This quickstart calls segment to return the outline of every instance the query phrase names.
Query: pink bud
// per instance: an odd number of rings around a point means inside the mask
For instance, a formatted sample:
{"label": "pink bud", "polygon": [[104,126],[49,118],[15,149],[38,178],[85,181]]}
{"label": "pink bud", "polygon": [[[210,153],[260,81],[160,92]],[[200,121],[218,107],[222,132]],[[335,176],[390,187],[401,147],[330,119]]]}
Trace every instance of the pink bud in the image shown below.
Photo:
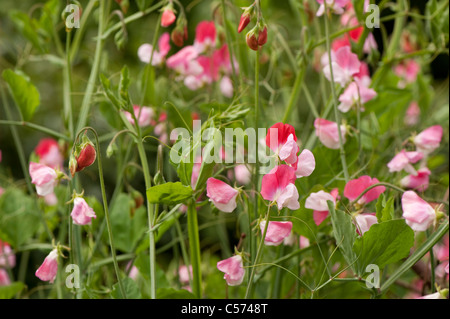
{"label": "pink bud", "polygon": [[74,206],[71,215],[74,224],[79,225],[87,225],[91,223],[92,218],[96,218],[96,215],[94,211],[87,203],[82,197],[76,197],[74,200]]}
{"label": "pink bud", "polygon": [[258,41],[255,33],[251,31],[246,35],[246,42],[249,48],[255,51],[257,51],[259,47],[258,45]]}
{"label": "pink bud", "polygon": [[76,156],[77,165],[76,172],[82,171],[84,168],[88,167],[93,164],[96,158],[96,152],[95,148],[92,143],[86,143],[82,148],[77,158]]}
{"label": "pink bud", "polygon": [[241,16],[238,28],[238,33],[242,32],[250,22],[250,14],[246,12],[244,12]]}
{"label": "pink bud", "polygon": [[[285,238],[289,236],[291,232],[292,228],[292,222],[286,221],[287,222],[282,222],[270,221],[267,227],[266,235],[264,241],[265,244],[269,246],[277,246],[281,244]],[[261,234],[263,235],[266,223],[263,219],[260,223]]]}
{"label": "pink bud", "polygon": [[402,197],[402,202],[403,218],[405,218],[406,222],[413,230],[418,231],[424,231],[428,229],[433,223],[435,221],[436,215],[435,211],[432,206],[421,198],[413,191],[406,191]]}
{"label": "pink bud", "polygon": [[[315,133],[324,146],[331,149],[337,149],[340,147],[339,138],[338,124],[321,118],[317,118],[314,123],[315,129]],[[342,143],[346,142],[345,133],[346,135],[346,129],[344,125],[341,125],[340,127],[342,139]]]}
{"label": "pink bud", "polygon": [[259,34],[258,37],[258,45],[261,46],[262,46],[267,43],[267,39],[268,35],[267,27],[265,25],[263,29]]}
{"label": "pink bud", "polygon": [[43,263],[38,269],[35,274],[37,277],[43,281],[48,281],[51,283],[53,283],[56,277],[58,268],[58,264],[57,260],[58,258],[58,254],[56,249],[55,249],[50,252],[50,253],[45,259]]}
{"label": "pink bud", "polygon": [[168,8],[164,10],[162,15],[161,18],[161,26],[166,27],[170,26],[176,19],[176,14],[175,16],[174,11]]}
{"label": "pink bud", "polygon": [[207,195],[209,198],[218,209],[223,212],[230,213],[235,209],[237,205],[236,202],[236,198],[239,192],[235,189],[224,182],[220,180],[211,177],[207,181],[207,185],[206,189],[207,191]]}
{"label": "pink bud", "polygon": [[243,281],[245,273],[245,269],[243,267],[243,263],[242,258],[239,254],[229,258],[218,262],[217,265],[217,269],[225,273],[224,278],[229,286],[235,286],[240,285]]}
{"label": "pink bud", "polygon": [[57,182],[57,174],[55,170],[43,164],[35,163],[30,161],[29,168],[29,172],[32,179],[31,183],[35,184],[37,194],[41,196],[45,196],[52,193]]}

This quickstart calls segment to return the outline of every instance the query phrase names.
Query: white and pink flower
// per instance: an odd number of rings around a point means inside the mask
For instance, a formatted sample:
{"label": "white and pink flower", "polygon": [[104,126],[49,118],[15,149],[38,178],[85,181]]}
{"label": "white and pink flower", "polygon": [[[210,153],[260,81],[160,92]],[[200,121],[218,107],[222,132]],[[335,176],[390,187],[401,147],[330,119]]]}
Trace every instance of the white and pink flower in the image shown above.
{"label": "white and pink flower", "polygon": [[57,249],[53,249],[45,259],[43,263],[37,270],[35,274],[37,277],[43,281],[48,281],[51,283],[53,283],[56,277],[58,269],[58,254]]}
{"label": "white and pink flower", "polygon": [[[286,221],[279,222],[275,221],[269,221],[267,226],[266,235],[264,239],[265,245],[272,246],[277,246],[281,244],[284,240],[286,238],[291,234],[292,226],[292,222]],[[260,221],[260,226],[261,234],[263,234],[266,226],[266,220]]]}
{"label": "white and pink flower", "polygon": [[415,231],[424,231],[428,229],[434,222],[436,218],[436,213],[432,206],[421,198],[413,191],[406,191],[403,195],[401,200],[403,213],[403,217],[408,225]]}
{"label": "white and pink flower", "polygon": [[[359,73],[360,69],[360,62],[357,55],[351,52],[351,48],[348,46],[344,46],[335,51],[333,51],[331,55],[331,66],[333,73],[333,78],[334,82],[339,83],[343,88],[352,81],[354,75]],[[327,62],[323,69],[324,74],[326,78],[330,81],[332,80],[331,75],[330,64]]]}
{"label": "white and pink flower", "polygon": [[218,262],[217,265],[218,270],[225,273],[224,278],[229,286],[235,286],[240,285],[243,281],[245,274],[245,270],[243,267],[243,261],[241,255],[238,254],[227,259]]}
{"label": "white and pink flower", "polygon": [[423,153],[414,151],[409,152],[402,150],[398,153],[394,157],[387,165],[389,169],[389,172],[398,172],[404,170],[410,174],[417,175],[417,170],[411,165],[420,161],[423,157]]}
{"label": "white and pink flower", "polygon": [[219,210],[223,212],[230,213],[237,207],[236,198],[239,193],[239,191],[220,180],[210,177],[212,178],[208,178],[206,190],[207,190],[207,196]]}
{"label": "white and pink flower", "polygon": [[331,149],[339,149],[340,145],[339,138],[339,129],[340,129],[343,145],[346,141],[346,135],[347,129],[345,125],[340,125],[338,128],[338,123],[330,121],[321,118],[317,118],[314,123],[315,129],[315,133],[323,145]]}
{"label": "white and pink flower", "polygon": [[39,158],[39,163],[46,165],[54,169],[60,169],[63,167],[64,157],[60,150],[59,145],[57,141],[51,138],[42,138],[39,142],[34,151]]}
{"label": "white and pink flower", "polygon": [[328,201],[331,201],[335,206],[336,202],[336,197],[331,194],[321,190],[318,192],[310,194],[305,203],[305,208],[312,209],[313,211],[313,218],[316,225],[320,225],[327,217],[329,213]]}
{"label": "white and pink flower", "polygon": [[154,49],[152,45],[147,43],[142,44],[138,49],[138,56],[141,61],[148,64],[151,59],[153,67],[154,66],[162,65],[166,57],[170,50],[170,36],[167,32],[162,34],[158,41],[158,50]]}
{"label": "white and pink flower", "polygon": [[72,220],[73,218],[73,223],[77,225],[87,225],[91,224],[92,218],[96,218],[96,215],[93,209],[87,203],[84,198],[80,197],[75,197],[74,201],[74,205],[71,214]]}
{"label": "white and pink flower", "polygon": [[57,183],[58,174],[54,169],[46,165],[38,163],[30,162],[29,167],[29,172],[32,180],[30,181],[36,186],[36,190],[37,194],[41,196],[45,196],[53,193],[55,187]]}
{"label": "white and pink flower", "polygon": [[442,126],[438,125],[434,125],[426,129],[414,137],[413,141],[416,146],[418,151],[423,153],[426,155],[432,152],[438,148],[440,144],[443,134],[443,130]]}
{"label": "white and pink flower", "polygon": [[153,108],[145,106],[141,107],[137,105],[133,105],[134,118],[133,116],[130,112],[124,111],[126,117],[129,122],[134,125],[135,123],[134,117],[137,119],[139,127],[143,127],[148,126],[154,123],[153,116],[154,118],[154,112]]}
{"label": "white and pink flower", "polygon": [[264,175],[262,181],[261,194],[264,199],[272,202],[276,202],[278,207],[280,210],[284,207],[295,210],[301,207],[298,200],[299,196],[295,183],[296,178],[295,169],[287,165],[280,165],[271,170],[268,174]]}
{"label": "white and pink flower", "polygon": [[426,167],[424,167],[419,169],[415,175],[411,174],[406,176],[400,180],[400,185],[405,188],[412,189],[422,192],[426,190],[428,188],[429,184],[429,176],[431,175],[431,171]]}
{"label": "white and pink flower", "polygon": [[375,213],[363,213],[355,216],[356,232],[361,236],[370,229],[371,226],[378,223],[378,221]]}

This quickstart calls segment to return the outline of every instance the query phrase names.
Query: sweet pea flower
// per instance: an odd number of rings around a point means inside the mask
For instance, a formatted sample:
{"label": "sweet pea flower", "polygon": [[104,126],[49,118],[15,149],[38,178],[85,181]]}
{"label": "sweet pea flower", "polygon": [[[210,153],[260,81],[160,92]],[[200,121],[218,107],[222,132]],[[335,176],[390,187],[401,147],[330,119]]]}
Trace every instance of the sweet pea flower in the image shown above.
{"label": "sweet pea flower", "polygon": [[173,13],[173,9],[169,4],[169,6],[165,8],[162,14],[161,19],[161,26],[166,27],[170,26],[171,25],[175,22],[176,18],[176,16],[174,12]]}
{"label": "sweet pea flower", "polygon": [[210,48],[214,47],[216,42],[216,30],[215,25],[213,21],[202,21],[197,25],[196,30],[196,34],[194,42],[194,47],[198,53],[202,53]]}
{"label": "sweet pea flower", "polygon": [[14,252],[11,248],[9,244],[0,240],[0,267],[7,268],[11,268],[15,267],[16,262],[16,258]]}
{"label": "sweet pea flower", "polygon": [[[324,146],[331,149],[339,149],[340,145],[339,141],[339,137],[338,124],[335,122],[330,121],[321,118],[317,118],[314,123],[315,129],[315,133]],[[346,129],[345,125],[341,125],[340,128],[342,140],[343,145],[346,141],[346,133],[347,129]]]}
{"label": "sweet pea flower", "polygon": [[416,146],[418,151],[423,153],[428,154],[438,148],[442,138],[443,130],[442,126],[438,125],[434,125],[426,129],[414,137],[413,141]]}
{"label": "sweet pea flower", "polygon": [[[140,127],[143,127],[151,125],[153,120],[154,115],[154,111],[153,108],[145,106],[141,107],[137,105],[133,105],[133,111],[136,118]],[[135,124],[134,118],[130,112],[124,111],[126,117],[129,122],[133,125]]]}
{"label": "sweet pea flower", "polygon": [[423,158],[423,153],[414,151],[410,152],[403,150],[394,156],[394,157],[387,165],[389,169],[389,172],[398,172],[404,170],[410,174],[417,175],[417,171],[415,169],[411,164],[417,163],[419,161]]}
{"label": "sweet pea flower", "polygon": [[63,167],[64,157],[61,152],[59,146],[58,142],[52,138],[42,138],[39,142],[34,151],[39,158],[39,163],[46,165],[54,169],[60,169]]}
{"label": "sweet pea flower", "polygon": [[231,79],[227,76],[223,76],[220,82],[220,89],[222,93],[225,97],[229,98],[233,97],[233,85]]}
{"label": "sweet pea flower", "polygon": [[357,228],[357,233],[361,236],[363,236],[365,232],[369,230],[371,226],[378,223],[378,221],[375,213],[363,213],[355,216],[355,221]]}
{"label": "sweet pea flower", "polygon": [[318,10],[316,14],[316,16],[321,16],[324,14],[325,10],[325,5],[326,5],[327,9],[331,9],[334,13],[339,14],[345,13],[344,12],[344,8],[350,0],[325,0],[326,4],[324,3],[324,0],[316,0],[320,5]]}
{"label": "sweet pea flower", "polygon": [[71,214],[72,220],[73,218],[73,223],[77,225],[87,225],[91,224],[92,218],[96,218],[96,215],[94,211],[87,203],[82,197],[75,197],[74,201],[74,205]]}
{"label": "sweet pea flower", "polygon": [[[286,238],[291,234],[292,226],[292,222],[287,221],[279,222],[273,221],[269,221],[269,222],[264,240],[265,245],[272,246],[277,246],[281,244],[284,240]],[[261,233],[264,234],[264,230],[266,226],[266,221],[262,220],[260,224]]]}
{"label": "sweet pea flower", "polygon": [[300,154],[296,163],[296,169],[295,173],[297,178],[306,177],[311,175],[315,168],[316,162],[315,163],[315,158],[313,154],[310,150],[306,149],[304,149]]}
{"label": "sweet pea flower", "polygon": [[[339,83],[344,88],[348,83],[352,81],[354,75],[358,73],[360,69],[360,62],[357,55],[351,52],[351,48],[348,46],[344,46],[339,49],[332,54],[331,62],[331,66],[333,71],[333,76],[334,82]],[[327,62],[323,69],[324,75],[329,81],[333,80],[331,78],[330,66]]]}
{"label": "sweet pea flower", "polygon": [[299,236],[299,248],[302,249],[310,246],[310,242],[308,238],[303,236]]}
{"label": "sweet pea flower", "polygon": [[417,124],[419,121],[419,117],[421,112],[419,106],[417,102],[413,101],[409,106],[406,112],[404,119],[404,123],[409,126],[413,126]]}
{"label": "sweet pea flower", "polygon": [[405,87],[406,84],[415,82],[417,78],[417,76],[420,71],[420,64],[414,60],[413,59],[409,59],[399,64],[394,68],[394,72],[397,76],[401,78],[401,79],[398,85],[401,88]]}
{"label": "sweet pea flower", "polygon": [[235,286],[240,285],[243,281],[245,274],[245,270],[243,267],[243,261],[241,255],[236,255],[226,259],[218,262],[217,265],[218,270],[225,273],[224,278],[229,286]]}
{"label": "sweet pea flower", "polygon": [[436,275],[440,277],[444,277],[446,274],[448,278],[449,272],[449,235],[447,234],[444,238],[442,244],[435,245],[433,249],[436,257],[440,262],[438,266],[436,268]]}
{"label": "sweet pea flower", "polygon": [[223,212],[230,213],[237,207],[236,198],[239,193],[239,191],[220,180],[210,177],[212,178],[208,178],[206,190],[207,190],[207,196],[219,210]]}
{"label": "sweet pea flower", "polygon": [[289,164],[295,164],[298,159],[297,154],[299,150],[297,143],[297,138],[295,134],[295,130],[293,126],[287,124],[281,123],[277,123],[270,127],[266,136],[266,145],[274,152],[279,156],[280,160],[284,161]]}
{"label": "sweet pea flower", "polygon": [[334,206],[336,203],[336,198],[331,194],[322,190],[315,193],[311,193],[306,200],[305,204],[305,208],[312,209],[313,211],[313,218],[316,225],[320,225],[328,216],[329,212],[327,201],[332,201]]}
{"label": "sweet pea flower", "polygon": [[181,284],[189,284],[189,278],[192,278],[193,276],[192,270],[192,266],[191,264],[188,268],[186,265],[181,265],[178,270],[178,274],[179,280]]}
{"label": "sweet pea flower", "polygon": [[58,254],[57,249],[53,249],[50,253],[45,259],[43,263],[37,270],[35,274],[37,277],[43,281],[48,281],[51,283],[53,283],[56,277],[58,269]]}
{"label": "sweet pea flower", "polygon": [[32,162],[30,162],[29,167],[29,172],[32,180],[31,181],[36,187],[36,191],[38,195],[43,196],[53,193],[54,187],[56,186],[57,180],[58,175],[54,169],[46,165]]}
{"label": "sweet pea flower", "polygon": [[341,102],[337,108],[342,112],[348,112],[353,106],[358,104],[358,100],[361,105],[362,105],[376,97],[377,93],[372,89],[359,84],[356,82],[351,82],[342,94],[340,95],[339,100]]}
{"label": "sweet pea flower", "polygon": [[245,164],[241,164],[234,167],[234,172],[235,178],[238,183],[242,185],[246,185],[246,184],[250,183],[251,179],[251,172],[250,172]]}
{"label": "sweet pea flower", "polygon": [[[142,44],[138,49],[138,56],[141,61],[148,64],[152,59],[152,65],[154,66],[161,65],[164,61],[166,57],[170,50],[170,36],[167,32],[162,34],[158,41],[158,50],[153,50],[153,45],[146,43]],[[153,58],[152,55],[152,50],[153,52]]]}
{"label": "sweet pea flower", "polygon": [[168,68],[172,69],[178,73],[183,77],[191,75],[196,76],[202,73],[203,69],[199,63],[198,63],[197,59],[199,55],[198,51],[192,46],[186,46],[179,51],[175,54],[171,56],[167,59],[166,64]]}
{"label": "sweet pea flower", "polygon": [[3,286],[7,286],[11,284],[11,281],[9,277],[8,273],[5,269],[1,269],[0,267],[0,287]]}
{"label": "sweet pea flower", "polygon": [[[346,185],[344,189],[344,196],[351,201],[353,201],[370,186],[379,183],[379,180],[376,178],[372,178],[366,175],[364,175],[356,179],[350,180]],[[358,200],[358,204],[363,205],[375,200],[387,189],[383,186],[379,186],[373,188],[367,192]]]}
{"label": "sweet pea flower", "polygon": [[436,218],[436,213],[432,206],[421,198],[413,191],[406,191],[403,195],[401,200],[403,213],[403,217],[408,225],[415,231],[425,231],[432,225]]}
{"label": "sweet pea flower", "polygon": [[262,197],[266,200],[276,202],[279,210],[280,210],[284,207],[295,210],[301,207],[298,200],[299,196],[295,183],[296,177],[294,168],[287,165],[280,165],[271,170],[268,174],[264,175],[262,180],[261,193]]}
{"label": "sweet pea flower", "polygon": [[428,188],[429,184],[429,177],[431,173],[431,171],[426,167],[422,167],[424,168],[419,169],[415,175],[412,174],[404,177],[400,182],[400,185],[405,188],[417,190],[422,192],[426,190]]}

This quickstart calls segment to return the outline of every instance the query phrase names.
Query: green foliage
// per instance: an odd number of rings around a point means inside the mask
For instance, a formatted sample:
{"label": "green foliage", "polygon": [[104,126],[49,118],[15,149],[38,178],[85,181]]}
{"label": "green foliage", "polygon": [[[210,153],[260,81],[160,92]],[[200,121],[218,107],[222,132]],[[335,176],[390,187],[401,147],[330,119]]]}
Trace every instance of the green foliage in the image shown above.
{"label": "green foliage", "polygon": [[147,199],[150,203],[157,204],[161,204],[172,205],[184,202],[192,197],[193,193],[191,187],[185,186],[179,182],[169,182],[164,184],[153,186],[147,189]]}
{"label": "green foliage", "polygon": [[[141,295],[138,287],[134,280],[130,278],[124,278],[123,277],[122,282],[125,292],[127,299],[141,299],[142,297]],[[124,297],[121,292],[119,288],[119,284],[117,283],[113,285],[113,289],[111,293],[111,298],[114,299],[123,299]]]}
{"label": "green foliage", "polygon": [[9,285],[5,286],[0,286],[0,299],[10,299],[14,297],[15,295],[23,290],[25,286],[22,282],[14,282]]}

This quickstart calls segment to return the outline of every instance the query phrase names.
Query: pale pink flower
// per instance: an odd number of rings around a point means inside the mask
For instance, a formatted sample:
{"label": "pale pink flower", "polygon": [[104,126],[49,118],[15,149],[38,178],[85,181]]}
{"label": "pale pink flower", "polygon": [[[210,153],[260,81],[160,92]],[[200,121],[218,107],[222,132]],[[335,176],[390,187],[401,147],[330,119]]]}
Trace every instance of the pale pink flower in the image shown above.
{"label": "pale pink flower", "polygon": [[74,200],[74,205],[71,214],[72,220],[73,218],[73,223],[77,225],[86,225],[91,224],[92,218],[96,218],[96,215],[94,211],[87,203],[82,197],[76,197]]}
{"label": "pale pink flower", "polygon": [[436,275],[439,277],[444,277],[445,275],[449,276],[449,238],[448,233],[444,238],[442,244],[435,245],[433,249],[436,257],[440,262],[438,266],[436,268]]}
{"label": "pale pink flower", "polygon": [[400,184],[401,186],[405,188],[412,189],[423,192],[424,191],[428,188],[429,184],[429,177],[431,173],[431,171],[426,167],[424,167],[418,170],[416,175],[410,174],[412,175],[408,175],[401,179]]}
{"label": "pale pink flower", "polygon": [[246,184],[250,183],[251,179],[251,172],[250,172],[245,164],[241,164],[234,167],[234,173],[236,181],[242,185],[246,185]]}
{"label": "pale pink flower", "polygon": [[298,209],[300,206],[298,199],[299,197],[297,189],[294,184],[296,179],[295,169],[287,165],[280,165],[271,170],[268,174],[264,175],[262,180],[261,193],[262,197],[267,200],[276,202],[278,207],[280,210],[284,207],[294,210]]}
{"label": "pale pink flower", "polygon": [[421,198],[413,191],[407,191],[403,194],[401,202],[402,202],[403,217],[408,225],[415,231],[424,231],[428,229],[433,223],[435,221],[436,215],[435,211],[432,206]]}
{"label": "pale pink flower", "polygon": [[39,142],[34,151],[39,158],[39,163],[43,164],[50,167],[54,169],[60,169],[63,167],[64,157],[61,152],[57,141],[51,138],[42,138]]}
{"label": "pale pink flower", "polygon": [[[352,201],[359,197],[359,195],[363,193],[366,189],[372,185],[379,183],[379,180],[376,178],[372,178],[366,175],[364,175],[356,179],[350,180],[346,185],[344,189],[344,196]],[[358,204],[366,204],[377,199],[386,189],[384,186],[378,186],[373,188],[367,192],[358,200]]]}
{"label": "pale pink flower", "polygon": [[8,243],[1,240],[0,241],[0,267],[7,268],[11,268],[15,267],[16,263],[16,258],[14,252]]}
{"label": "pale pink flower", "polygon": [[[324,146],[331,149],[339,149],[340,145],[339,141],[339,137],[338,124],[335,122],[330,121],[321,118],[317,118],[314,123],[315,129],[315,133]],[[345,125],[341,125],[340,128],[342,140],[343,145],[346,141],[346,129]]]}
{"label": "pale pink flower", "polygon": [[415,82],[418,74],[420,71],[420,64],[414,60],[413,59],[409,59],[399,64],[394,68],[394,72],[397,76],[401,78],[401,81],[399,82],[399,86],[402,87],[409,83]]}
{"label": "pale pink flower", "polygon": [[[292,228],[292,222],[286,221],[279,222],[273,221],[269,221],[269,222],[264,240],[265,245],[272,246],[277,246],[281,244],[285,238],[289,236],[291,232]],[[266,226],[266,221],[262,220],[260,224],[261,233],[264,234],[265,224]]]}
{"label": "pale pink flower", "polygon": [[35,274],[37,277],[43,281],[48,281],[51,283],[53,283],[56,277],[58,269],[58,254],[56,249],[55,249],[50,252],[50,253],[45,259],[43,263],[38,269]]}
{"label": "pale pink flower", "polygon": [[337,108],[342,112],[347,112],[354,106],[359,102],[361,106],[367,102],[373,99],[377,94],[373,89],[363,86],[356,82],[351,82],[342,94],[340,95],[339,100],[341,102]]}
{"label": "pale pink flower", "polygon": [[430,153],[439,147],[443,134],[443,130],[442,126],[438,125],[434,125],[426,129],[413,138],[414,143],[416,146],[418,151],[426,154]]}
{"label": "pale pink flower", "polygon": [[326,5],[327,9],[332,10],[335,14],[340,14],[344,13],[344,8],[350,0],[317,0],[317,1],[320,5],[318,10],[316,14],[316,16],[321,16],[324,14],[325,10],[325,6],[324,1],[326,1]]}
{"label": "pale pink flower", "polygon": [[189,268],[185,265],[181,265],[178,270],[178,274],[179,280],[181,284],[189,284],[189,279],[193,277],[192,268],[191,264],[189,267]]}
{"label": "pale pink flower", "polygon": [[363,52],[369,54],[372,52],[370,51],[374,51],[378,49],[378,46],[376,41],[372,33],[369,33],[364,43],[363,48]]}
{"label": "pale pink flower", "polygon": [[389,172],[398,172],[404,170],[410,174],[417,175],[417,171],[415,169],[411,164],[417,163],[419,161],[423,158],[423,153],[414,151],[408,152],[403,150],[394,156],[394,157],[387,165]]}
{"label": "pale pink flower", "polygon": [[[143,127],[148,126],[152,124],[152,122],[154,114],[154,110],[150,107],[145,106],[141,107],[137,105],[133,105],[133,111],[135,116],[138,121],[138,126]],[[126,111],[124,111],[126,117],[129,122],[134,125],[135,123],[134,119],[131,113]]]}
{"label": "pale pink flower", "polygon": [[[334,82],[339,83],[344,88],[348,83],[352,81],[354,75],[358,73],[360,69],[360,62],[357,55],[351,52],[351,48],[348,46],[344,46],[334,52],[332,56],[331,65],[333,72],[333,76]],[[330,66],[328,63],[324,66],[323,70],[325,77],[331,82],[331,77]]]}
{"label": "pale pink flower", "polygon": [[239,193],[239,191],[220,180],[210,177],[212,178],[208,178],[206,190],[207,190],[207,196],[219,210],[223,212],[230,213],[237,207],[236,198]]}
{"label": "pale pink flower", "polygon": [[56,171],[52,168],[43,164],[35,163],[30,161],[29,168],[29,172],[32,180],[31,181],[36,187],[36,191],[38,195],[43,196],[53,193],[54,188],[57,183],[57,175]]}
{"label": "pale pink flower", "polygon": [[297,178],[306,177],[311,175],[315,168],[316,162],[315,163],[315,158],[313,154],[310,150],[306,149],[304,149],[300,154],[296,163],[296,169],[295,173]]}
{"label": "pale pink flower", "polygon": [[220,89],[222,93],[225,97],[229,98],[233,97],[233,85],[231,79],[227,76],[223,76],[220,82]]}
{"label": "pale pink flower", "polygon": [[245,270],[243,267],[243,261],[241,255],[236,255],[227,259],[217,262],[217,269],[225,273],[224,278],[229,286],[235,286],[240,285],[243,281],[245,274]]}
{"label": "pale pink flower", "polygon": [[369,230],[371,226],[378,223],[378,221],[375,213],[361,213],[363,214],[358,214],[355,218],[356,225],[356,229],[357,233],[361,236],[364,235],[365,232]]}
{"label": "pale pink flower", "polygon": [[187,76],[189,75],[196,76],[202,73],[203,69],[201,65],[197,62],[197,59],[199,54],[197,50],[192,46],[186,46],[179,51],[175,54],[169,57],[166,62],[167,67],[174,70],[182,76]]}
{"label": "pale pink flower", "polygon": [[5,269],[1,269],[0,267],[0,287],[3,286],[7,286],[11,284],[11,281],[9,277],[8,273]]}
{"label": "pale pink flower", "polygon": [[[170,36],[167,32],[162,34],[158,41],[158,50],[153,50],[153,45],[146,43],[142,44],[138,49],[138,56],[141,61],[145,63],[150,63],[150,60],[152,60],[152,65],[154,66],[161,65],[164,61],[166,57],[170,50]],[[153,58],[152,55],[152,50],[153,52]]]}
{"label": "pale pink flower", "polygon": [[333,195],[326,192],[322,190],[315,193],[311,193],[306,200],[305,204],[305,208],[312,209],[313,211],[313,218],[316,225],[320,225],[327,217],[329,213],[328,205],[327,202],[330,201],[335,205],[337,199]]}
{"label": "pale pink flower", "polygon": [[299,248],[302,249],[310,246],[310,242],[308,238],[303,236],[299,236]]}
{"label": "pale pink flower", "polygon": [[289,235],[283,239],[283,245],[289,246],[293,246],[295,244],[296,240],[296,235],[291,231]]}
{"label": "pale pink flower", "polygon": [[171,8],[166,8],[163,12],[161,18],[161,26],[166,27],[167,27],[174,23],[176,19],[176,16]]}
{"label": "pale pink flower", "polygon": [[196,30],[196,34],[194,42],[194,46],[197,52],[201,53],[209,49],[214,47],[216,42],[216,30],[215,25],[213,21],[202,21],[197,25]]}
{"label": "pale pink flower", "polygon": [[404,120],[404,123],[409,126],[413,126],[417,124],[419,121],[419,117],[421,112],[418,103],[415,101],[413,101],[409,106],[406,112]]}
{"label": "pale pink flower", "polygon": [[57,205],[58,201],[58,199],[55,193],[51,193],[45,196],[44,195],[44,199],[45,203],[49,206],[53,206]]}
{"label": "pale pink flower", "polygon": [[129,272],[128,277],[136,281],[138,277],[139,273],[139,271],[137,267],[133,265],[131,268],[131,270]]}

